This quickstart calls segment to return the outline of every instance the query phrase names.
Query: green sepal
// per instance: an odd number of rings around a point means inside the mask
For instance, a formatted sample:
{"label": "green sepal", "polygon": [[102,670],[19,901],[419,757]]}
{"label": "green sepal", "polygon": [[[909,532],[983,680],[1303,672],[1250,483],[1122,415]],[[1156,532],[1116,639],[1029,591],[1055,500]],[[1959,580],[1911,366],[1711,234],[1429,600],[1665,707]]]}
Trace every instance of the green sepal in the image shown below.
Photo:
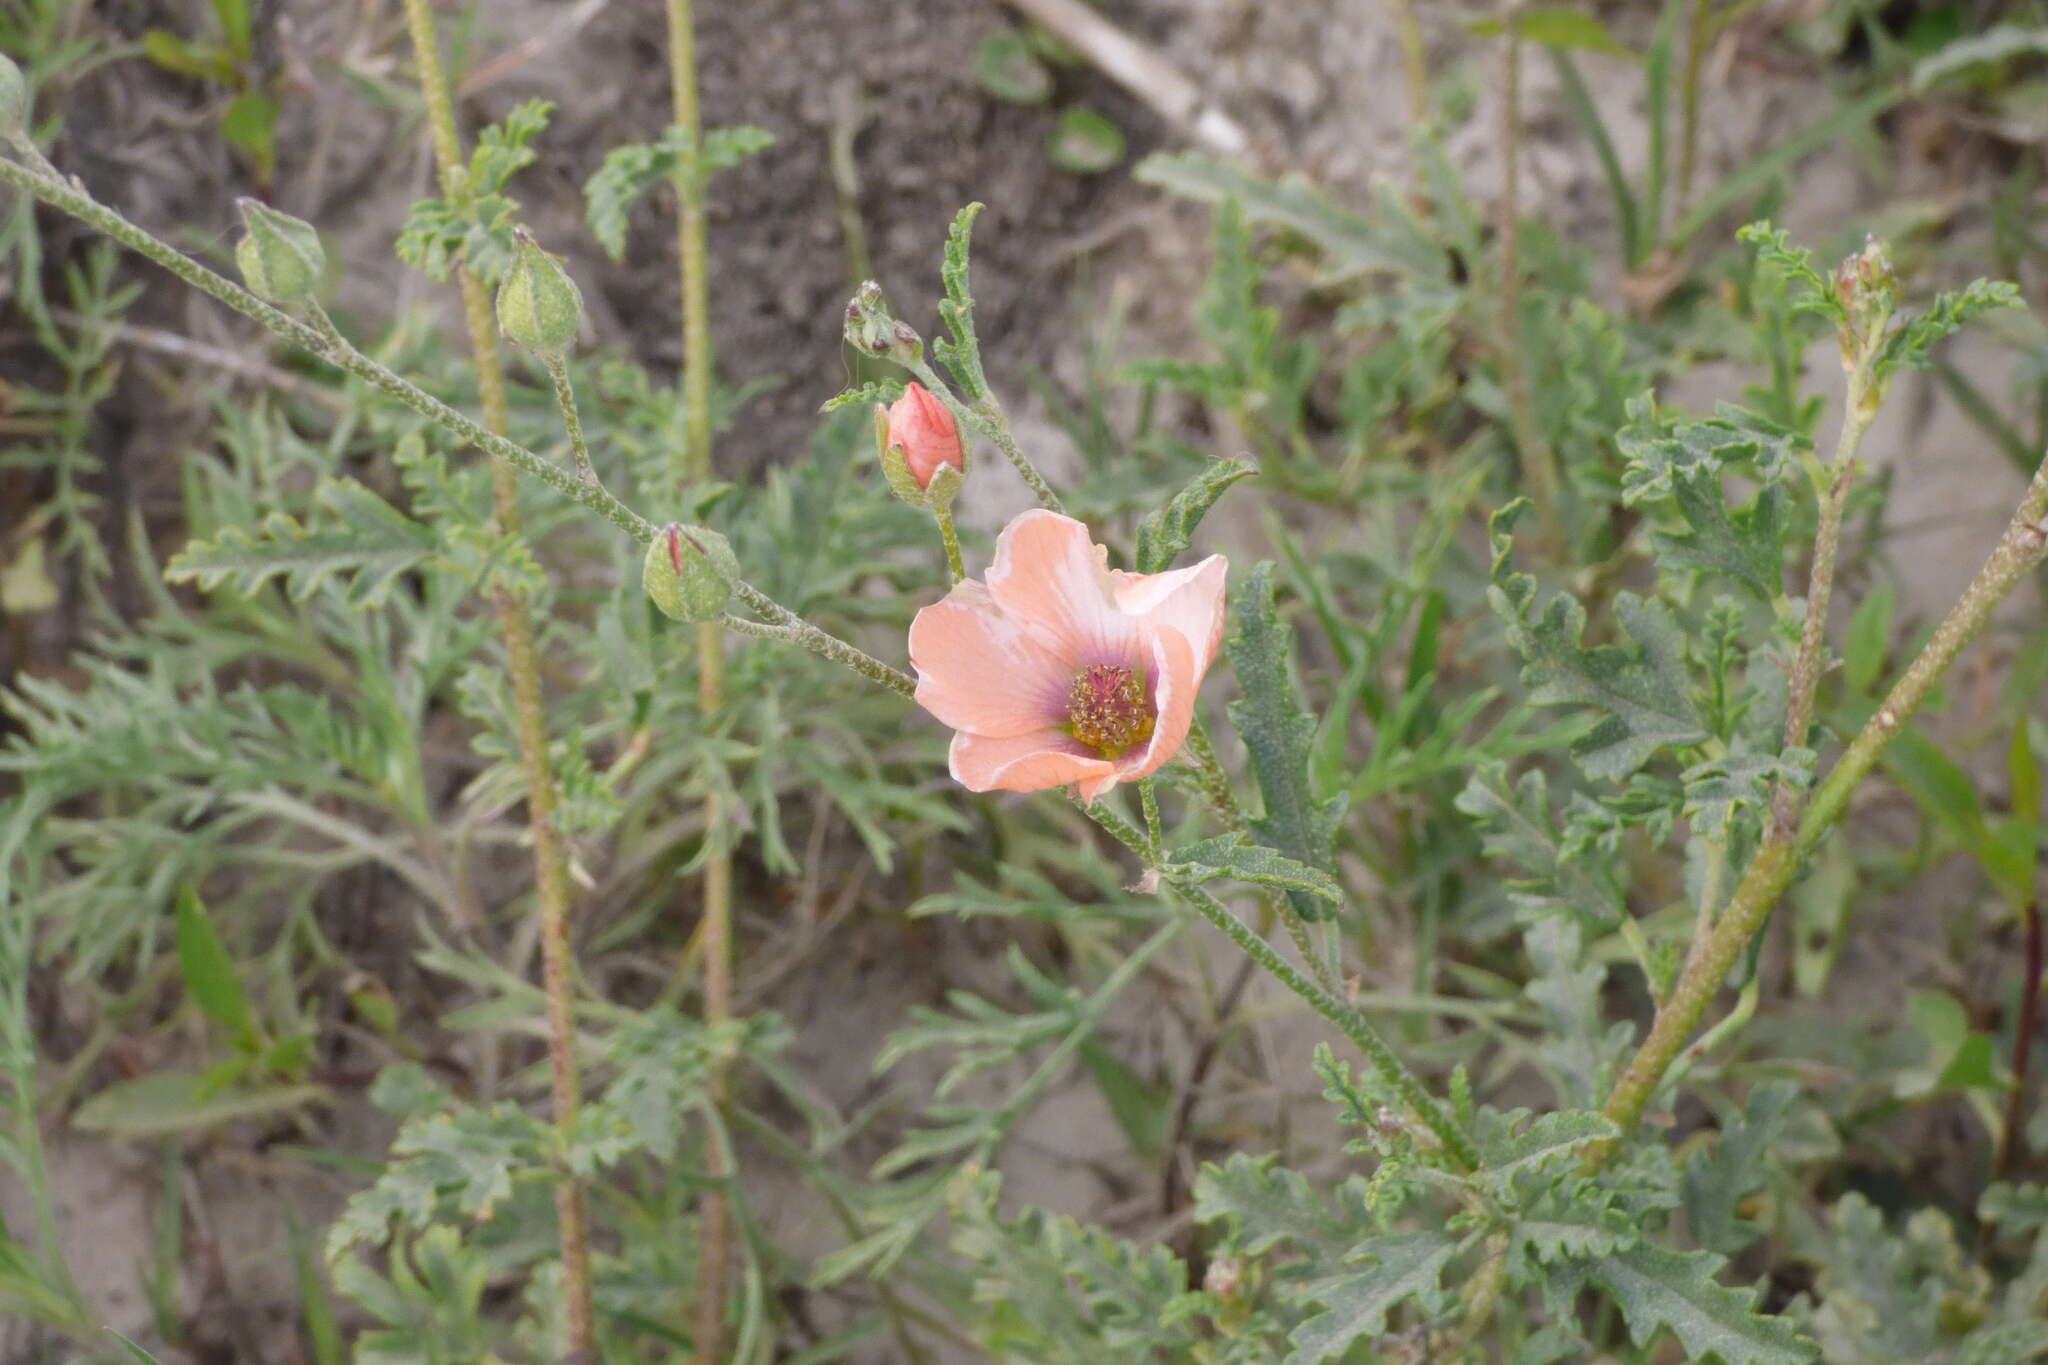
{"label": "green sepal", "polygon": [[739,574],[737,559],[725,537],[705,527],[671,523],[649,545],[643,565],[643,586],[656,607],[672,619],[693,622],[712,620],[722,612],[732,593],[732,582]]}
{"label": "green sepal", "polygon": [[304,221],[279,212],[255,200],[244,197],[237,202],[247,231],[236,247],[236,263],[250,291],[276,304],[292,304],[312,297],[325,277],[326,259],[316,228]]}

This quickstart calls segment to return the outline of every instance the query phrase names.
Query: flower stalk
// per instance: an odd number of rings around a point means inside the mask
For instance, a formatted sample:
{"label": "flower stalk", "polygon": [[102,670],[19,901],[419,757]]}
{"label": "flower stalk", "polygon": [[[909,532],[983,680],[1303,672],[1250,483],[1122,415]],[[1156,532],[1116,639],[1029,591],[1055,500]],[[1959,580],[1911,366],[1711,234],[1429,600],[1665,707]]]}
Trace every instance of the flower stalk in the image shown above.
{"label": "flower stalk", "polygon": [[[710,362],[707,237],[702,176],[694,158],[687,158],[675,177],[681,303],[685,447],[677,467],[680,484],[703,482],[711,475]],[[722,794],[712,790],[703,797],[705,853],[702,884],[703,1020],[714,1031],[730,1021],[733,995],[732,870],[726,815]],[[714,1141],[703,1154],[708,1184],[699,1202],[698,1292],[695,1343],[696,1358],[707,1365],[722,1361],[730,1212],[724,1185],[731,1173],[726,1150]],[[702,145],[692,0],[669,0],[666,10],[673,120],[693,149]],[[722,707],[724,698],[724,636],[718,621],[699,622],[696,638],[700,713],[709,718]],[[722,1111],[728,1095],[724,1069],[714,1067],[709,1084],[711,1105]]]}
{"label": "flower stalk", "polygon": [[1446,1151],[1468,1171],[1480,1165],[1477,1151],[1470,1138],[1435,1101],[1426,1088],[1360,1014],[1294,968],[1273,947],[1198,883],[1167,865],[1153,852],[1145,835],[1100,802],[1077,803],[1085,814],[1140,859],[1141,864],[1168,888],[1353,1042],[1413,1113],[1436,1136]]}
{"label": "flower stalk", "polygon": [[[543,695],[531,624],[525,605],[508,587],[497,583],[490,592],[506,651],[533,844],[555,1121],[566,1142],[574,1135],[581,1103],[574,1010],[574,960],[569,925],[572,903],[566,851],[553,824],[558,793],[551,765]],[[582,1185],[571,1173],[562,1172],[555,1187],[568,1357],[579,1365],[595,1365],[596,1343],[586,1209]],[[428,0],[404,0],[436,160],[445,181],[452,182],[463,166],[460,141]],[[464,261],[457,270],[487,428],[502,438],[508,429],[508,410],[495,316],[488,288]],[[518,534],[518,511],[513,469],[501,458],[492,459],[494,510],[501,532]],[[329,346],[339,336],[328,323]]]}

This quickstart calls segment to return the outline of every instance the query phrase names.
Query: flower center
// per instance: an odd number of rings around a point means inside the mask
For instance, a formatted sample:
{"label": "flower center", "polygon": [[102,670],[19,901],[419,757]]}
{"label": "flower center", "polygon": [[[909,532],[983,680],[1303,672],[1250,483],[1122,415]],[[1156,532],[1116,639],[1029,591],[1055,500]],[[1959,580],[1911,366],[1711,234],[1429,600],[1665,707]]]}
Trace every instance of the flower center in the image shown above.
{"label": "flower center", "polygon": [[1151,739],[1157,718],[1142,677],[1129,668],[1098,663],[1077,671],[1069,693],[1066,728],[1069,734],[1107,760],[1117,758],[1133,746]]}

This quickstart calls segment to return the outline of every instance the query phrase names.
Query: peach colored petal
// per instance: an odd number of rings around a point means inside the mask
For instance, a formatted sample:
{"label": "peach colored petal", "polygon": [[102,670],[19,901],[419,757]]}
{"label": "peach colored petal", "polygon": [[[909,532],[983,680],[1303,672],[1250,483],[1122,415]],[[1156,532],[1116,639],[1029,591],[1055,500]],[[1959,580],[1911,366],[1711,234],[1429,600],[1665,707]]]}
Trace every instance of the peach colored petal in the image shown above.
{"label": "peach colored petal", "polygon": [[1108,761],[1075,752],[1075,742],[1049,727],[1035,733],[1001,738],[990,738],[965,732],[956,733],[950,749],[950,771],[955,780],[975,792],[998,790],[1034,792],[1107,776],[1114,782],[1114,766]]}
{"label": "peach colored petal", "polygon": [[1073,669],[995,604],[983,584],[970,580],[956,585],[944,600],[918,611],[909,633],[909,654],[919,680],[914,699],[941,722],[957,730],[998,738],[1017,736],[1056,724],[1064,715]]}
{"label": "peach colored petal", "polygon": [[1153,774],[1175,755],[1183,745],[1193,722],[1196,695],[1201,679],[1190,644],[1177,629],[1167,628],[1155,632],[1150,653],[1150,668],[1155,680],[1153,698],[1157,711],[1154,732],[1144,748],[1127,753],[1116,762],[1116,775],[1119,780],[1133,780]]}
{"label": "peach colored petal", "polygon": [[1105,548],[1093,544],[1085,524],[1040,508],[1016,516],[999,536],[993,563],[986,575],[987,588],[997,605],[1035,634],[1074,668],[1099,663],[1125,665],[1132,659],[1139,636],[1136,623],[1116,608],[1111,595]]}
{"label": "peach colored petal", "polygon": [[1187,568],[1149,575],[1115,572],[1109,574],[1114,601],[1121,610],[1153,626],[1164,625],[1180,631],[1192,649],[1197,679],[1206,672],[1220,643],[1226,612],[1227,559],[1220,555],[1213,555]]}

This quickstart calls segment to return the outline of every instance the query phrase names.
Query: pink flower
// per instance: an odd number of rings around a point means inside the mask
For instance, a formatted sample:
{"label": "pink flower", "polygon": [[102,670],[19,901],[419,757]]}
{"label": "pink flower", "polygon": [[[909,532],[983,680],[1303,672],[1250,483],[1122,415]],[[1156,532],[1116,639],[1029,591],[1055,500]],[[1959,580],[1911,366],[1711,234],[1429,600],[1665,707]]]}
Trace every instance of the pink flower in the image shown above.
{"label": "pink flower", "polygon": [[1193,719],[1196,693],[1219,645],[1225,613],[1226,560],[1218,554],[1188,568],[1152,575],[1113,571],[1081,522],[1036,508],[1017,517],[1001,533],[986,581],[962,581],[942,601],[919,612],[910,629],[909,651],[919,678],[915,700],[956,732],[950,750],[952,776],[971,790],[1035,791],[1077,783],[1082,799],[1091,802],[1119,782],[1153,774],[1182,747]]}
{"label": "pink flower", "polygon": [[950,464],[957,472],[965,473],[964,453],[957,424],[946,406],[920,383],[910,381],[902,397],[888,409],[884,448],[902,446],[906,465],[919,489],[928,489],[941,466]]}

